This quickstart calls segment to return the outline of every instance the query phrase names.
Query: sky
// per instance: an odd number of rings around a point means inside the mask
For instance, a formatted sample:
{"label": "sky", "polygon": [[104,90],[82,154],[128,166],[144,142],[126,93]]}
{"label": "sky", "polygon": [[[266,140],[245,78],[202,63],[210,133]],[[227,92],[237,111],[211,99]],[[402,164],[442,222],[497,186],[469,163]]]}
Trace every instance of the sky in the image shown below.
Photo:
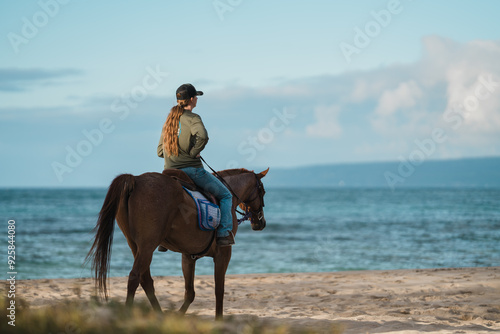
{"label": "sky", "polygon": [[190,83],[203,92],[194,111],[202,117],[211,139],[201,156],[217,170],[240,167],[251,169],[280,168],[357,162],[404,161],[417,165],[433,160],[494,156],[500,156],[500,27],[498,20],[500,1],[429,1],[424,0],[320,1],[208,0],[190,1],[0,0],[0,146],[1,158],[0,187],[80,187],[107,186],[116,175],[123,173],[139,174],[163,170],[163,160],[157,157],[156,149],[161,129],[170,109],[175,103],[175,89],[183,83]]}

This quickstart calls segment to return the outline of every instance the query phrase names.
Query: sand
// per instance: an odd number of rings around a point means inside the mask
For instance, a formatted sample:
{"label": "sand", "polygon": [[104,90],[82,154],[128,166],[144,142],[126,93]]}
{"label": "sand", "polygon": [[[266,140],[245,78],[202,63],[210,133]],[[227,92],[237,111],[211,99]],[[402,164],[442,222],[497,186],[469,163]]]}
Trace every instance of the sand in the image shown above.
{"label": "sand", "polygon": [[[385,271],[355,271],[351,272],[227,275],[224,311],[226,317],[267,321],[287,324],[291,326],[304,326],[317,328],[321,332],[329,332],[333,326],[342,328],[345,333],[500,333],[500,267],[466,268]],[[76,279],[57,279],[23,280],[17,282],[17,289],[21,297],[27,300],[32,307],[51,305],[64,299],[89,300],[94,293],[93,281],[88,278]],[[212,276],[197,276],[195,283],[196,298],[187,313],[212,318],[215,312],[214,282]],[[184,289],[182,276],[154,277],[157,296],[164,310],[177,309],[182,303]],[[110,297],[125,302],[127,277],[110,278]],[[139,287],[136,300],[145,300],[145,293]]]}

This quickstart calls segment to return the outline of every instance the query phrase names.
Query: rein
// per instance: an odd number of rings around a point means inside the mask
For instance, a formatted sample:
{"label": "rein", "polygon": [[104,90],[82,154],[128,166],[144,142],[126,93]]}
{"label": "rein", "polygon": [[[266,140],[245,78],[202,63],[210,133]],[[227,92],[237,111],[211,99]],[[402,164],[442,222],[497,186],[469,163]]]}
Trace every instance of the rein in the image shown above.
{"label": "rein", "polygon": [[[228,189],[232,194],[234,196],[238,199],[239,203],[245,204],[245,213],[242,212],[237,209],[239,208],[235,208],[235,211],[241,215],[243,216],[237,221],[238,225],[239,225],[244,222],[244,221],[249,220],[252,215],[252,210],[250,210],[248,205],[242,200],[239,197],[233,190],[229,185],[200,155],[200,158],[209,168],[214,174]],[[256,189],[258,193],[251,201],[255,200],[260,195],[262,200],[262,208],[260,211],[261,214],[264,206],[263,196],[261,196],[261,182],[257,178],[257,184],[254,193]]]}

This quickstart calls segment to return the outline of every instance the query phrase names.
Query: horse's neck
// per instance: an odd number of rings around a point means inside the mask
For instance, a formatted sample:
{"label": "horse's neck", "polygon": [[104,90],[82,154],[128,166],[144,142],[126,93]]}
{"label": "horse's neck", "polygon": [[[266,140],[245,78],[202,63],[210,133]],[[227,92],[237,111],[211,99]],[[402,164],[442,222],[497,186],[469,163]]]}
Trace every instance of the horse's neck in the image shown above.
{"label": "horse's neck", "polygon": [[228,184],[231,188],[234,193],[242,200],[245,200],[244,196],[248,193],[248,189],[250,186],[250,180],[249,175],[251,174],[245,173],[246,174],[241,173],[243,174],[232,175],[225,178],[224,179]]}

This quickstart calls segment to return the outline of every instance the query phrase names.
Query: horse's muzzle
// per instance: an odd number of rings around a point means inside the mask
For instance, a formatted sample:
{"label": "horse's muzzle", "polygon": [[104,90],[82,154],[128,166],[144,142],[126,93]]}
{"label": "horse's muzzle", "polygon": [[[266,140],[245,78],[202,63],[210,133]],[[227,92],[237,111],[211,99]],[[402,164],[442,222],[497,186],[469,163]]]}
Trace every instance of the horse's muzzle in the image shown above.
{"label": "horse's muzzle", "polygon": [[260,218],[262,219],[256,220],[252,220],[251,223],[252,230],[257,231],[263,230],[266,226],[266,221],[264,217]]}

